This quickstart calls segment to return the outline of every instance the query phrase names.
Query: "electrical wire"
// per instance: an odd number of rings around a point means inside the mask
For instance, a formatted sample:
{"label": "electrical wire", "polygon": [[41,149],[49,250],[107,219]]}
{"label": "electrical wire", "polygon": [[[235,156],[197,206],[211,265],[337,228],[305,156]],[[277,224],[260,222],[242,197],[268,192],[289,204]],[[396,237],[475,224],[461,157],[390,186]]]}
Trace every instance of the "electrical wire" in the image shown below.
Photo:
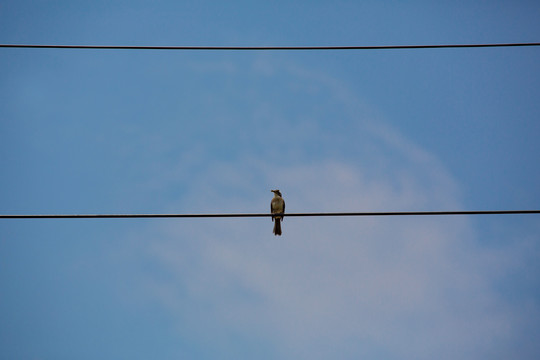
{"label": "electrical wire", "polygon": [[[226,213],[224,214],[6,214],[0,215],[0,219],[76,219],[99,218],[213,218],[268,217],[275,216],[276,214],[262,213]],[[307,213],[295,213],[277,214],[284,217],[313,217],[332,216],[336,217],[341,216],[429,216],[437,215],[439,216],[450,215],[495,215],[540,214],[540,210],[484,210],[482,211],[414,211],[392,212],[329,212]]]}
{"label": "electrical wire", "polygon": [[[0,48],[58,49],[89,49],[112,50],[236,50],[254,51],[275,50],[378,50],[401,49],[427,49],[450,48],[476,48],[499,47],[523,47],[540,46],[538,42],[532,43],[501,43],[479,44],[451,44],[429,45],[393,45],[371,46],[138,46],[94,45],[48,45],[26,44],[0,44]],[[60,219],[85,218],[207,218],[230,217],[269,217],[273,214],[257,213],[242,214],[40,214],[14,214],[0,215],[0,219],[46,219],[56,218]],[[397,216],[452,215],[479,215],[524,214],[539,214],[540,210],[496,210],[494,211],[419,211],[397,212],[348,212],[326,213],[290,213],[282,215],[289,217],[340,216]]]}
{"label": "electrical wire", "polygon": [[540,42],[529,42],[527,43],[494,43],[472,44],[407,45],[390,45],[368,46],[129,46],[107,45],[50,45],[28,44],[0,44],[0,48],[16,48],[39,49],[83,49],[116,50],[216,50],[239,51],[263,51],[286,50],[292,51],[313,50],[379,50],[402,49],[429,49],[452,48],[471,48],[504,47],[523,47],[540,46]]}
{"label": "electrical wire", "polygon": [[[538,42],[531,43],[450,44],[430,45],[393,45],[371,46],[132,46],[100,45],[49,45],[27,44],[0,44],[0,48],[54,49],[85,49],[108,50],[230,50],[260,51],[271,50],[380,50],[403,49],[429,49],[452,48],[523,47],[540,46]],[[274,215],[263,213],[239,213],[237,214],[8,214],[0,215],[0,219],[67,219],[100,218],[204,218],[247,217],[269,217]],[[488,210],[486,211],[417,211],[395,212],[346,212],[324,213],[289,213],[281,215],[288,217],[340,216],[415,216],[438,215],[492,215],[515,214],[540,214],[540,210]]]}

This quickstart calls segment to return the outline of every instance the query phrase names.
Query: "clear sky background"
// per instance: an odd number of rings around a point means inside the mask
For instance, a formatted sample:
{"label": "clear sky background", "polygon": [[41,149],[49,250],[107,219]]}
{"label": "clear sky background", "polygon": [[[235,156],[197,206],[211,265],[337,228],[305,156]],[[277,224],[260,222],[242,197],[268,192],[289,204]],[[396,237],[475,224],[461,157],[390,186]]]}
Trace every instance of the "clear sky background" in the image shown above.
{"label": "clear sky background", "polygon": [[[271,52],[62,50],[0,49],[0,210],[1,214],[160,213],[259,213],[269,211],[270,189],[281,189],[289,212],[539,209],[540,199],[540,47],[469,49]],[[282,237],[273,237],[270,218],[192,219],[0,220],[0,359],[291,359],[366,358],[389,359],[539,359],[540,355],[540,217],[536,215],[512,216],[363,218],[285,218]],[[374,1],[43,1],[5,0],[0,3],[0,43],[112,45],[305,46],[540,42],[539,1],[388,2]]]}

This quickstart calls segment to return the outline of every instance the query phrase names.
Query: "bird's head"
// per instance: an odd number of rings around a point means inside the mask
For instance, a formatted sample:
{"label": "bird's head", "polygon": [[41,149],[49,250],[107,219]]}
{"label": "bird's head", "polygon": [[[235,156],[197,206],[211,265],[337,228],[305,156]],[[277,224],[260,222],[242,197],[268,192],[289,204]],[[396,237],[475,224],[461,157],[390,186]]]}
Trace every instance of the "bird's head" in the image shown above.
{"label": "bird's head", "polygon": [[280,191],[281,190],[272,190],[270,191],[279,196],[283,196],[282,195]]}

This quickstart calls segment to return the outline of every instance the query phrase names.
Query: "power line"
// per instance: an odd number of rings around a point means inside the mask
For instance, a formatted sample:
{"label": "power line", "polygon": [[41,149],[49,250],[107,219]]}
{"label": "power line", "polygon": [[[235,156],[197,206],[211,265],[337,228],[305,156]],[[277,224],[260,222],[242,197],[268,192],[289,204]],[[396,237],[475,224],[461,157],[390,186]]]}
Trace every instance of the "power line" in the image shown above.
{"label": "power line", "polygon": [[391,45],[369,46],[129,46],[107,45],[49,45],[27,44],[0,44],[0,48],[18,48],[41,49],[79,49],[112,50],[215,50],[238,51],[252,51],[299,50],[375,50],[406,49],[429,49],[452,48],[476,48],[499,47],[523,47],[540,46],[540,42],[531,42],[529,43],[495,43],[473,44],[408,45]]}
{"label": "power line", "polygon": [[[271,217],[273,214],[263,213],[231,213],[227,214],[17,214],[0,215],[0,219],[77,219],[100,218],[211,218],[256,217]],[[282,214],[286,217],[305,217],[340,216],[367,216],[371,217],[376,216],[431,216],[436,215],[440,216],[453,215],[498,215],[521,214],[540,214],[540,210],[486,210],[484,211],[415,211],[393,212],[329,212],[307,213],[290,213]]]}

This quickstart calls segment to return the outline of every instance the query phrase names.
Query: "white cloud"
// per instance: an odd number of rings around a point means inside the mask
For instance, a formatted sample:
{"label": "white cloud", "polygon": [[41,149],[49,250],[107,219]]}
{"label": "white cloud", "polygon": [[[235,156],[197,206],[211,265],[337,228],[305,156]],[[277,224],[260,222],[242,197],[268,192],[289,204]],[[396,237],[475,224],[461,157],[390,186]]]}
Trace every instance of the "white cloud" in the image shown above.
{"label": "white cloud", "polygon": [[[154,241],[149,249],[150,256],[168,272],[169,277],[148,279],[149,293],[177,318],[179,330],[183,335],[206,339],[218,347],[232,346],[216,340],[230,334],[239,334],[240,338],[255,338],[274,350],[279,358],[357,358],[361,355],[380,358],[479,358],[497,355],[497,350],[504,350],[517,325],[516,311],[499,299],[492,287],[493,258],[477,245],[474,231],[466,217],[327,218],[285,218],[282,238],[272,236],[272,224],[269,218],[181,221],[151,230],[160,233],[160,240]],[[410,142],[388,126],[368,120],[353,95],[337,81],[304,71],[281,69],[291,76],[296,89],[314,97],[314,103],[323,98],[333,106],[343,107],[341,131],[327,130],[326,119],[312,112],[310,121],[278,118],[278,112],[268,114],[273,108],[271,100],[263,99],[253,105],[252,113],[277,119],[280,124],[289,122],[284,141],[295,158],[280,162],[273,152],[244,154],[228,160],[205,157],[198,160],[205,164],[190,173],[189,190],[177,207],[206,212],[268,212],[271,188],[281,188],[290,212],[461,209],[459,188],[437,158]],[[164,176],[167,184],[187,173],[173,166]],[[253,68],[268,76],[280,71],[259,61]],[[314,156],[308,149],[319,146],[337,151],[324,151]],[[258,133],[252,133],[256,140],[267,141],[273,137]]]}

